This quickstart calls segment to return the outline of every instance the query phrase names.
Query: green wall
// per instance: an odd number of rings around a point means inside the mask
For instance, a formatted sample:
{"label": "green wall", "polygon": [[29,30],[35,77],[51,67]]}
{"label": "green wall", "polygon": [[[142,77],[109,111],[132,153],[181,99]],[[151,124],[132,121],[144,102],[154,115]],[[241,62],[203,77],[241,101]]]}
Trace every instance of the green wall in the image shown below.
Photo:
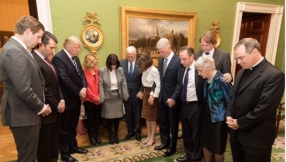
{"label": "green wall", "polygon": [[[127,6],[163,10],[185,12],[193,12],[198,14],[196,37],[196,44],[194,48],[196,51],[200,50],[198,39],[203,32],[209,30],[213,21],[220,21],[220,32],[222,40],[219,48],[229,52],[231,52],[236,9],[236,5],[238,1],[224,0],[215,1],[211,0],[206,0],[202,1],[196,0],[120,0],[85,0],[81,1],[77,0],[50,0],[53,27],[53,31],[59,40],[57,51],[61,50],[64,39],[71,34],[81,38],[81,32],[84,26],[83,17],[86,16],[86,12],[95,12],[99,15],[97,17],[101,22],[100,28],[102,29],[104,36],[104,41],[102,47],[98,50],[97,55],[99,58],[99,67],[104,66],[106,57],[109,53],[117,53],[121,58],[121,40],[120,17],[120,6]],[[276,66],[284,71],[284,60],[285,42],[284,35],[285,35],[284,16],[281,28],[276,61]],[[280,5],[285,5],[284,0],[245,0],[244,2],[262,3]],[[84,47],[82,47],[79,57],[83,59],[85,54],[90,52]]]}

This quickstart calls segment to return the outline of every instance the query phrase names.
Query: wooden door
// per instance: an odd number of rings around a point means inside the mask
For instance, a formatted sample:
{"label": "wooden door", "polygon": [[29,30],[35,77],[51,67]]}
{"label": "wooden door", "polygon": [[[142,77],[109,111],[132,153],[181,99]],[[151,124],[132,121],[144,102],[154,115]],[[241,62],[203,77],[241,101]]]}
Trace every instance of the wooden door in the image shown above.
{"label": "wooden door", "polygon": [[[266,46],[268,38],[270,22],[271,18],[271,14],[267,14],[249,13],[243,13],[243,15],[241,27],[240,36],[239,40],[240,40],[247,37],[251,37],[257,39],[261,46],[261,52],[263,56],[265,56]],[[235,74],[241,69],[240,65],[237,64],[236,66],[236,70]]]}

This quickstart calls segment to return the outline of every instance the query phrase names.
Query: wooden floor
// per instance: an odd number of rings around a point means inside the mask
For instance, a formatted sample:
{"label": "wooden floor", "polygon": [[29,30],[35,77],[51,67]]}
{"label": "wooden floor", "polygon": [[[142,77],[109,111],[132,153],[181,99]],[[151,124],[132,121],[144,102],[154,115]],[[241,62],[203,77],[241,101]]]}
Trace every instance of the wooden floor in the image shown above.
{"label": "wooden floor", "polygon": [[[3,127],[2,122],[1,122],[0,123],[0,162],[12,160],[14,160],[17,158],[17,154],[16,147],[14,141],[14,139],[8,126]],[[77,138],[78,144],[80,147],[89,145],[88,137],[86,133],[85,135],[77,135]],[[119,138],[122,140],[125,136],[127,133],[126,121],[120,121],[119,134]],[[103,142],[108,142],[108,133],[106,129],[102,126],[101,127],[101,138]],[[142,118],[142,136],[146,136],[147,135],[147,131],[145,123],[145,122]],[[157,125],[157,134],[159,131],[159,129]],[[1,114],[0,112],[0,121],[1,121]]]}

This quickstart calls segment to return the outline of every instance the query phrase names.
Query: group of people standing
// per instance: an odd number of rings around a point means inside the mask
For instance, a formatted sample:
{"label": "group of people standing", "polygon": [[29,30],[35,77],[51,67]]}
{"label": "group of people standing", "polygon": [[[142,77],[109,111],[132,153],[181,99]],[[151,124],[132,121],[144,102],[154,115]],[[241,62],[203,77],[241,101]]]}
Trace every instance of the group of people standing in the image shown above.
{"label": "group of people standing", "polygon": [[173,53],[170,41],[166,38],[162,38],[157,42],[156,47],[161,56],[158,67],[153,66],[153,60],[149,53],[137,53],[135,47],[129,46],[126,50],[126,58],[120,61],[115,53],[108,55],[105,67],[97,68],[98,58],[92,54],[86,55],[82,67],[78,56],[81,45],[80,40],[74,36],[70,36],[65,39],[62,50],[54,55],[58,40],[54,35],[46,31],[41,23],[32,16],[22,16],[16,24],[15,33],[3,47],[0,57],[0,70],[1,80],[4,86],[4,93],[2,101],[2,123],[9,126],[14,137],[17,148],[19,162],[35,161],[46,162],[57,161],[60,152],[61,160],[68,162],[78,162],[70,155],[74,153],[88,153],[86,149],[79,148],[76,139],[76,128],[80,113],[80,105],[84,105],[87,116],[87,128],[90,145],[101,145],[100,128],[100,117],[106,121],[110,144],[119,143],[118,131],[120,120],[124,116],[123,106],[124,104],[128,133],[123,140],[127,140],[134,136],[137,141],[141,141],[142,128],[141,117],[145,118],[148,133],[147,137],[142,141],[147,147],[154,146],[157,121],[159,121],[160,145],[154,147],[155,151],[166,149],[164,157],[172,156],[176,151],[178,135],[179,121],[182,125],[182,136],[186,154],[175,160],[181,162],[193,161],[200,162],[204,159],[205,162],[223,162],[228,132],[234,162],[270,162],[271,149],[275,136],[275,124],[276,110],[283,95],[285,79],[284,74],[265,59],[260,52],[260,44],[254,38],[245,38],[238,42],[234,48],[234,60],[243,68],[238,73],[234,81],[231,72],[231,66],[230,55],[226,52],[216,49],[216,35],[210,31],[203,33],[199,40],[201,45],[202,51],[195,53],[193,48],[187,46],[181,47],[178,54]]}

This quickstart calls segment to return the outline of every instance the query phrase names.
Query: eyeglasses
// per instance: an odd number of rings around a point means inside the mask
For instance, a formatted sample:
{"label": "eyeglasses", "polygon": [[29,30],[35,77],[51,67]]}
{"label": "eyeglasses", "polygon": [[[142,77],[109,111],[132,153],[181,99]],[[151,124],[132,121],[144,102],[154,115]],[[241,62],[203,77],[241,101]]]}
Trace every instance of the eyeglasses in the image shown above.
{"label": "eyeglasses", "polygon": [[234,61],[238,61],[238,60],[242,61],[247,55],[243,56],[242,56],[235,58],[234,57]]}

